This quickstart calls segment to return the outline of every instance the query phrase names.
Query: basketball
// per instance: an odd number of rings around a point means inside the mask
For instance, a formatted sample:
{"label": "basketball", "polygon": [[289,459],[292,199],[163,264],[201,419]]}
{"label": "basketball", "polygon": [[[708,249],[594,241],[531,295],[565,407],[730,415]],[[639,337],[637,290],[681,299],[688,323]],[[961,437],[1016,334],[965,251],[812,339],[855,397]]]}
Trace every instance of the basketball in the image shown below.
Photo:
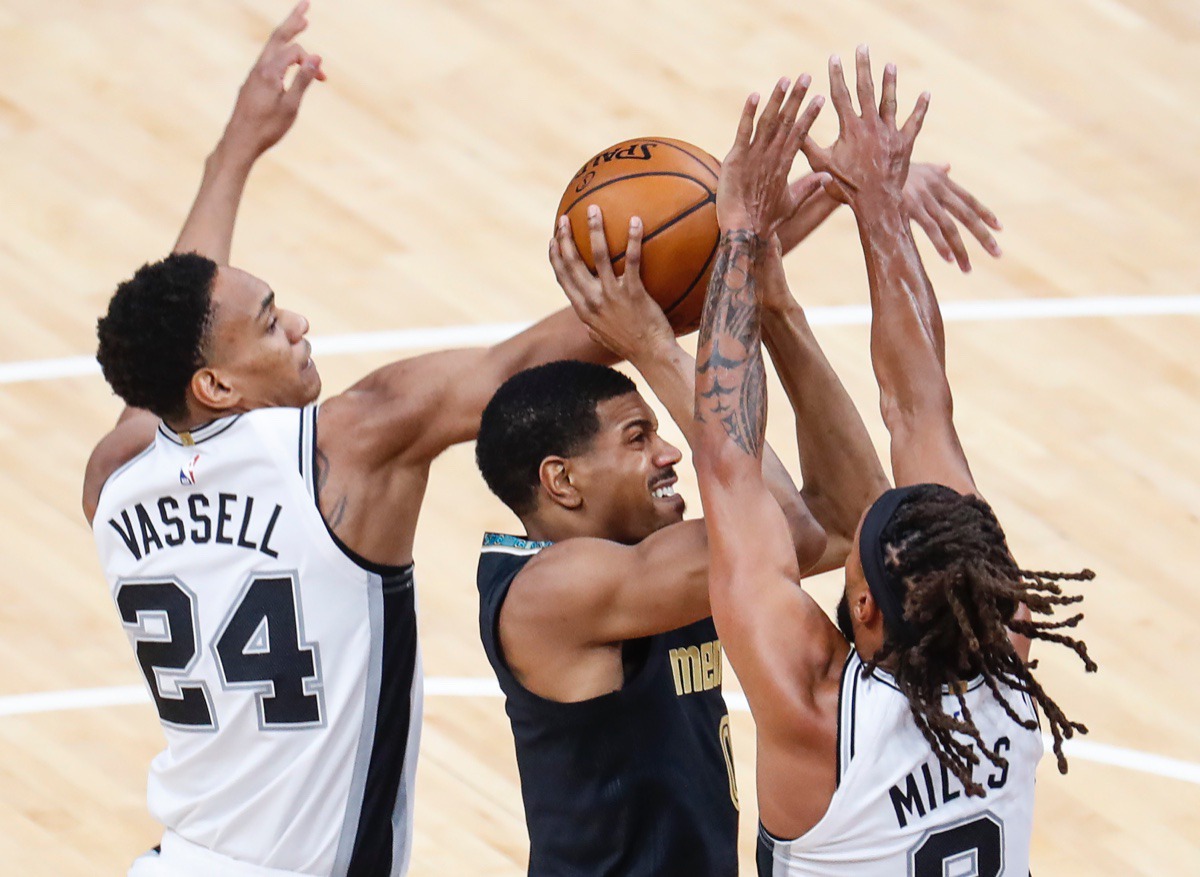
{"label": "basketball", "polygon": [[676,332],[682,335],[698,328],[708,281],[712,270],[719,238],[715,199],[720,163],[705,151],[686,142],[665,138],[640,138],[621,142],[596,154],[582,166],[565,189],[556,214],[570,217],[575,244],[586,264],[594,271],[586,211],[593,203],[602,209],[608,246],[616,274],[622,274],[630,217],[639,216],[644,224],[641,276],[648,293],[662,308]]}

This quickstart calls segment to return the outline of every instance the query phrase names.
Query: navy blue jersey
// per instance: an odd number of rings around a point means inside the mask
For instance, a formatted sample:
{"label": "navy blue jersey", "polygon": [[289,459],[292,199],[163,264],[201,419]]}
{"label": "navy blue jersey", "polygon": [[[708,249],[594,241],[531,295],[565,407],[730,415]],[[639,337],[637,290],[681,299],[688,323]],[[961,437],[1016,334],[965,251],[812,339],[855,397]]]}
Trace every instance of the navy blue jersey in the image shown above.
{"label": "navy blue jersey", "polygon": [[711,618],[666,633],[624,643],[626,679],[622,689],[582,702],[562,703],[541,698],[521,686],[508,667],[499,642],[498,618],[509,587],[524,565],[548,543],[488,533],[482,548],[477,581],[480,594],[480,628],[483,645],[503,691],[513,731],[530,842],[530,877],[640,877],[731,877],[737,873],[737,807],[728,714],[721,692],[722,654]]}

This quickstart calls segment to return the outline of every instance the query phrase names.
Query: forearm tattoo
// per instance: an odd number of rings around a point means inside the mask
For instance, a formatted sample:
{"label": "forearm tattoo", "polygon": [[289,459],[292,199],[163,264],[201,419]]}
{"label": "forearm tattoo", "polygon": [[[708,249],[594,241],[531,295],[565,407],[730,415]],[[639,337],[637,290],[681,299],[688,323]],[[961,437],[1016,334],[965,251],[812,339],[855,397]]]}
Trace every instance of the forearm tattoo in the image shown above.
{"label": "forearm tattoo", "polygon": [[755,266],[764,243],[750,230],[736,229],[722,233],[716,262],[708,288],[702,316],[697,357],[697,376],[696,419],[701,422],[718,421],[737,446],[750,456],[760,456],[763,450],[766,414],[765,371],[761,348],[761,318],[756,285]]}

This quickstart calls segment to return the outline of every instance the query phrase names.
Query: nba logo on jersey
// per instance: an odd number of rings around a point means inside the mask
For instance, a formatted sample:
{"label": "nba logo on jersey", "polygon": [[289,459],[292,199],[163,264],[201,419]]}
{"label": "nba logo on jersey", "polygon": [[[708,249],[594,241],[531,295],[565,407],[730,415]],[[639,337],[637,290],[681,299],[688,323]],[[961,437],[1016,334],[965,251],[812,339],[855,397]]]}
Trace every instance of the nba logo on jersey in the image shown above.
{"label": "nba logo on jersey", "polygon": [[193,457],[191,461],[180,469],[179,474],[179,480],[181,484],[189,484],[194,485],[196,482],[196,469],[201,456],[198,454]]}

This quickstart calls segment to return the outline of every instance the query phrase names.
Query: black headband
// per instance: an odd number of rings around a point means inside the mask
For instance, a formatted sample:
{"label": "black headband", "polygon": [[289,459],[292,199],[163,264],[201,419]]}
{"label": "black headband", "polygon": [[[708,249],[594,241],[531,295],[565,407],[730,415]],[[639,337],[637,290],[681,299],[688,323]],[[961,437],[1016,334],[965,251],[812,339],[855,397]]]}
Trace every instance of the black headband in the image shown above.
{"label": "black headband", "polygon": [[916,631],[904,617],[903,608],[905,589],[903,582],[890,572],[885,561],[882,533],[900,505],[924,484],[886,490],[869,509],[864,519],[860,534],[860,558],[866,581],[873,598],[883,617],[885,629],[892,639],[900,644],[908,644],[916,640]]}

